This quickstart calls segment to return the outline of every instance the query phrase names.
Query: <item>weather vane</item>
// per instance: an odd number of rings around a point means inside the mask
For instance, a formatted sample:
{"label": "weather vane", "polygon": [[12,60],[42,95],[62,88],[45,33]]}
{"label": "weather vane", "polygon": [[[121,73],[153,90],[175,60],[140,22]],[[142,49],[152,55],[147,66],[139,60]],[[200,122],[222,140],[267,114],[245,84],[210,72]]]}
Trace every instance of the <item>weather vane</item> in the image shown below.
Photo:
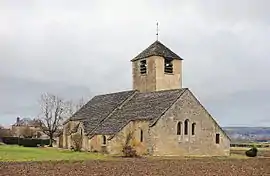
{"label": "weather vane", "polygon": [[157,28],[156,37],[157,35],[157,41],[158,39],[159,32],[158,34],[159,31],[158,26],[158,21],[156,24]]}

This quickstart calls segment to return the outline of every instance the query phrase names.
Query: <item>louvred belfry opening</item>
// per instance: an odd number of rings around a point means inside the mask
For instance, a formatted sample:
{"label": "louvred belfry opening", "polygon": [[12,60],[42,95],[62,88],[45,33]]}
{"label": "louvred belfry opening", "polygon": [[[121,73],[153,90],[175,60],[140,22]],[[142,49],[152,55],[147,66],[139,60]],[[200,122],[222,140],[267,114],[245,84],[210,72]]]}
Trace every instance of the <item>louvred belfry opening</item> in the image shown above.
{"label": "louvred belfry opening", "polygon": [[164,64],[164,72],[167,73],[173,73],[173,65],[172,60],[168,59],[165,59]]}

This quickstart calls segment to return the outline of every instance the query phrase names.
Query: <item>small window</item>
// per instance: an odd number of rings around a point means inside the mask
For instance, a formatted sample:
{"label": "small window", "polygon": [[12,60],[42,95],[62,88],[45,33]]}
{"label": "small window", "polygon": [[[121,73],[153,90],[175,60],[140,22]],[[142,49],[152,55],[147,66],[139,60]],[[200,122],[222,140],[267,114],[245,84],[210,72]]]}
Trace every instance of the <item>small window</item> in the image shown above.
{"label": "small window", "polygon": [[196,123],[193,123],[192,126],[192,135],[195,135],[195,131]]}
{"label": "small window", "polygon": [[103,145],[106,145],[107,140],[106,142],[106,136],[103,136]]}
{"label": "small window", "polygon": [[165,58],[164,65],[164,72],[167,73],[173,73],[173,65],[172,61],[174,60],[166,59]]}
{"label": "small window", "polygon": [[83,130],[82,127],[80,131],[82,137],[83,134]]}
{"label": "small window", "polygon": [[141,132],[140,137],[140,141],[143,142],[143,130],[139,131]]}
{"label": "small window", "polygon": [[188,135],[188,130],[189,120],[187,118],[184,123],[184,134],[187,135]]}
{"label": "small window", "polygon": [[142,74],[146,74],[147,70],[147,67],[146,60],[141,60],[140,63],[140,73]]}
{"label": "small window", "polygon": [[216,144],[219,144],[220,142],[220,134],[216,134]]}
{"label": "small window", "polygon": [[182,122],[178,122],[177,125],[177,135],[181,135]]}

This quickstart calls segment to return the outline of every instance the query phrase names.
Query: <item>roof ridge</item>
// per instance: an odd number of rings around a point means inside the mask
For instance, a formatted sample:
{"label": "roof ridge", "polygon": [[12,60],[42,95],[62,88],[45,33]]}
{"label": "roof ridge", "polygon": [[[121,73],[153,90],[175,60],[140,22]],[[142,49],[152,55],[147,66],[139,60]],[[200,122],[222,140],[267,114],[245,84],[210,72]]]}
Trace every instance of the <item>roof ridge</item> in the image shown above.
{"label": "roof ridge", "polygon": [[188,89],[189,88],[177,88],[173,89],[168,89],[156,91],[146,92],[138,92],[141,94],[156,93],[160,93],[167,92],[176,91]]}
{"label": "roof ridge", "polygon": [[119,93],[128,92],[136,91],[138,90],[134,90],[130,89],[132,90],[119,91],[108,93],[95,95],[93,98],[99,96],[110,95]]}

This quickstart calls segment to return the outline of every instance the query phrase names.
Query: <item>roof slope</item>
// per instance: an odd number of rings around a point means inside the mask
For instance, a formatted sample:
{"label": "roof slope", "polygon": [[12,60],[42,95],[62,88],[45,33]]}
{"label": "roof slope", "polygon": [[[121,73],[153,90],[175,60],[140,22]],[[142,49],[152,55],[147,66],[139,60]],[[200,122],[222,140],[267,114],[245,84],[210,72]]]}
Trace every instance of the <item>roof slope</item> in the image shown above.
{"label": "roof slope", "polygon": [[182,58],[176,54],[164,45],[159,41],[156,41],[152,44],[133,59],[130,61],[133,61],[144,58],[152,56],[161,56],[165,58],[175,59],[179,59],[182,60]]}
{"label": "roof slope", "polygon": [[173,90],[167,90],[155,92],[145,93],[137,93],[128,101],[120,108],[116,110],[113,114],[102,122],[90,135],[99,134],[104,134],[108,135],[117,133],[119,131],[131,121],[134,120],[149,120],[151,123],[155,121],[181,96],[185,89],[177,89]]}
{"label": "roof slope", "polygon": [[126,91],[108,94],[100,95],[96,96],[93,98],[85,105],[70,118],[71,121],[78,121],[76,120],[82,121],[85,127],[85,131],[88,132],[95,128],[102,120],[108,116],[120,105],[129,97],[133,95],[136,92],[133,90],[131,91]]}

